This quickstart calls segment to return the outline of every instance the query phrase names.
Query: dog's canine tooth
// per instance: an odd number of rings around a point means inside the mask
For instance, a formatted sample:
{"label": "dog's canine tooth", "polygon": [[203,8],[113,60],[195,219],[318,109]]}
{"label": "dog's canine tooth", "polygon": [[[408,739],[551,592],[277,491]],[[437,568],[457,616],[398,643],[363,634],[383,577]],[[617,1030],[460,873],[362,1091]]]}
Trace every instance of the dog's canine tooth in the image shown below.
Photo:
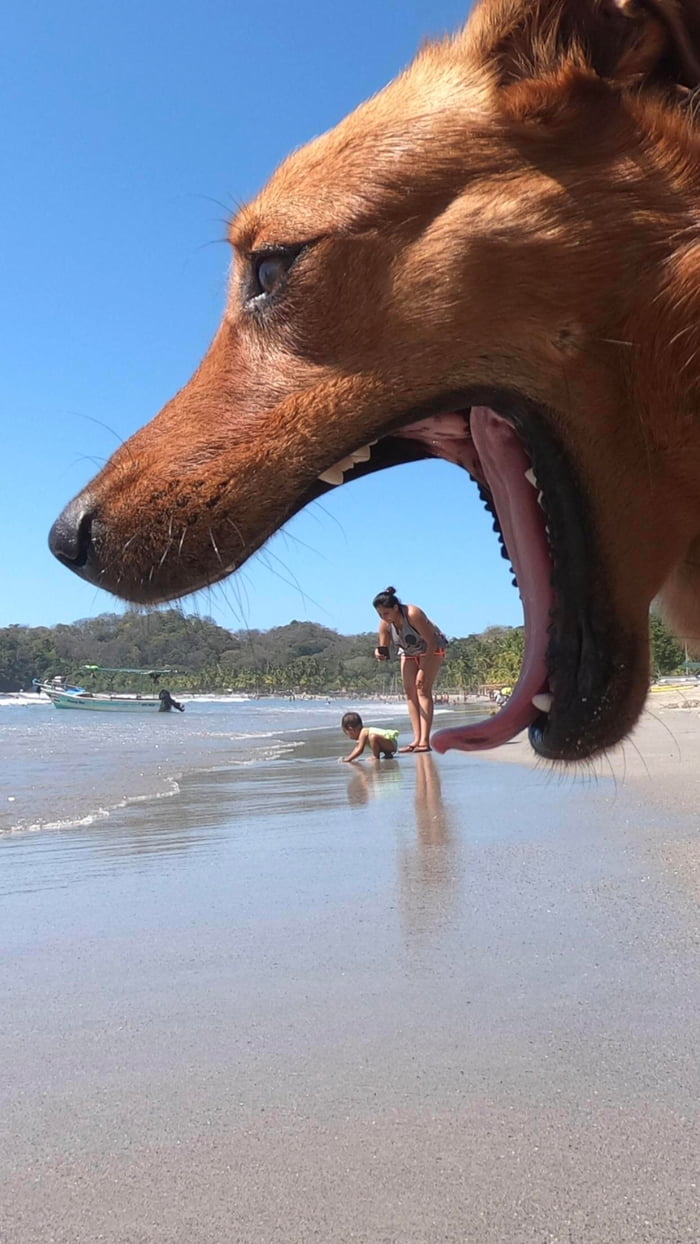
{"label": "dog's canine tooth", "polygon": [[534,707],[545,713],[549,713],[551,710],[553,702],[553,695],[548,692],[542,692],[532,697],[532,703]]}

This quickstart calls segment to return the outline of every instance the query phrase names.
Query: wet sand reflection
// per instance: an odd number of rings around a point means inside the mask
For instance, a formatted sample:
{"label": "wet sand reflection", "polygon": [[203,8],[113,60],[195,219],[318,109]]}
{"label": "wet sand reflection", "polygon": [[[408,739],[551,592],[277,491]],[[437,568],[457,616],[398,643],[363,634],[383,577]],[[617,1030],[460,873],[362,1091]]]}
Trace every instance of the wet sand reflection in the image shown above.
{"label": "wet sand reflection", "polygon": [[402,780],[401,766],[397,760],[391,760],[356,764],[351,765],[353,771],[348,783],[347,792],[348,802],[353,806],[361,806],[369,803],[371,799],[378,796],[382,797],[397,789]]}
{"label": "wet sand reflection", "polygon": [[444,803],[439,770],[432,753],[415,755],[414,835],[407,827],[399,830],[398,857],[401,910],[406,933],[413,942],[427,941],[435,931],[442,930],[454,921],[459,911],[462,894],[459,840],[454,831],[449,812]]}
{"label": "wet sand reflection", "polygon": [[[452,923],[459,913],[462,891],[461,878],[462,864],[458,836],[453,827],[449,812],[444,803],[439,768],[432,753],[414,755],[406,760],[353,765],[347,789],[349,805],[358,807],[397,793],[400,783],[405,797],[407,785],[414,781],[413,818],[408,811],[406,798],[402,799],[401,810],[406,808],[408,815],[397,827],[398,888],[403,927],[408,938],[413,942],[425,940],[433,933]],[[396,811],[391,816],[391,824],[397,825]]]}

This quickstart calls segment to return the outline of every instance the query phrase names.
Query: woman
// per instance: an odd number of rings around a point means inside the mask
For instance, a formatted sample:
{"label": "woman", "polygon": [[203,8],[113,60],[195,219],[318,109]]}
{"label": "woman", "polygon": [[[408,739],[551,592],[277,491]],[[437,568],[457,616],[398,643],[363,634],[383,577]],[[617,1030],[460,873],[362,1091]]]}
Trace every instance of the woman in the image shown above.
{"label": "woman", "polygon": [[414,737],[412,743],[400,749],[401,752],[430,752],[430,734],[433,717],[433,686],[443,662],[447,641],[443,633],[430,621],[422,610],[413,605],[402,605],[393,587],[389,587],[374,598],[373,605],[380,617],[379,636],[375,657],[381,661],[389,659],[391,645],[401,651],[402,675]]}

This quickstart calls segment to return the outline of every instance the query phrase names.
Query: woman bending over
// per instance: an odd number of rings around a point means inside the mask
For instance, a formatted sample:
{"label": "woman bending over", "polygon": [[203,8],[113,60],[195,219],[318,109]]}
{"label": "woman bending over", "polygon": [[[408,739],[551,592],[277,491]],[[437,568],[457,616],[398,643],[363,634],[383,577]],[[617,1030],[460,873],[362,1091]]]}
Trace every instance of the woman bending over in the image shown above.
{"label": "woman bending over", "polygon": [[403,683],[407,699],[409,714],[414,734],[412,743],[400,749],[403,752],[426,752],[431,750],[430,739],[434,710],[433,687],[445,656],[447,641],[444,635],[416,605],[405,605],[400,602],[394,587],[389,587],[374,598],[373,605],[380,618],[378,645],[374,655],[381,661],[389,659],[392,646],[400,650]]}

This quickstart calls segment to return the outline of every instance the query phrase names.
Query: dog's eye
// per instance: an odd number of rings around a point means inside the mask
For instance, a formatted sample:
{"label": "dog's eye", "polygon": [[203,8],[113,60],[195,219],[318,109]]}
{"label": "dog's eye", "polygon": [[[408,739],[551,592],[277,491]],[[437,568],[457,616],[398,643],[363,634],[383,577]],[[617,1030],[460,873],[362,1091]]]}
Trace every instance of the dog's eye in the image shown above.
{"label": "dog's eye", "polygon": [[289,270],[303,247],[291,247],[263,255],[259,255],[253,258],[251,286],[249,296],[253,298],[274,294],[281,286]]}
{"label": "dog's eye", "polygon": [[291,261],[286,256],[277,255],[259,260],[255,274],[260,291],[264,293],[272,293],[279,284],[286,273]]}

